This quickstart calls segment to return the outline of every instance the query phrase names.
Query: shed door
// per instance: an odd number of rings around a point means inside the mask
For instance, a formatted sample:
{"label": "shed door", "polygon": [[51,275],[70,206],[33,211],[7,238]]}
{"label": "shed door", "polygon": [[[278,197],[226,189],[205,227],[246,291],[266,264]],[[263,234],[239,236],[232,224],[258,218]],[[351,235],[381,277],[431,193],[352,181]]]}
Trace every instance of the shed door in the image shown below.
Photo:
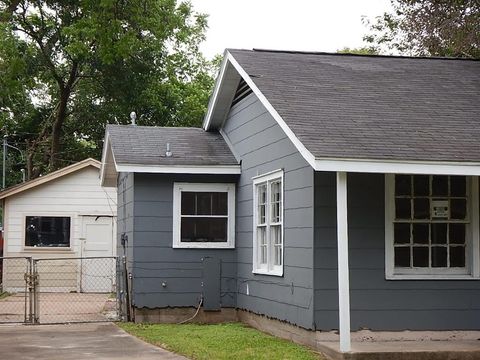
{"label": "shed door", "polygon": [[[115,222],[115,218],[110,216],[82,216],[81,265],[80,283],[82,292],[89,292],[104,293],[114,291],[114,286],[112,272],[115,272],[115,261],[109,257],[115,256],[114,240]],[[96,259],[87,259],[94,257]]]}

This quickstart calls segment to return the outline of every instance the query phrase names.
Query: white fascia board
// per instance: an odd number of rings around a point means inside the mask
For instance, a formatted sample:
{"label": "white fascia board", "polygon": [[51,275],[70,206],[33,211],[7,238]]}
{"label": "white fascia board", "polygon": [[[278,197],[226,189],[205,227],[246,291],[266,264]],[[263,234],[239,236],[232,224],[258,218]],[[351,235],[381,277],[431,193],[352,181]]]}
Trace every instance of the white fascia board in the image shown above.
{"label": "white fascia board", "polygon": [[109,144],[109,135],[108,131],[106,131],[105,136],[104,146],[102,150],[101,166],[100,171],[100,181],[103,186],[105,175],[106,161],[107,155],[107,151]]}
{"label": "white fascia board", "polygon": [[346,159],[316,159],[314,169],[317,171],[341,171],[350,172],[373,173],[412,174],[455,175],[480,176],[480,163],[445,162],[425,161],[400,161],[388,160],[384,161],[380,160]]}
{"label": "white fascia board", "polygon": [[210,127],[213,114],[214,110],[216,107],[218,101],[218,97],[220,90],[222,84],[225,76],[226,70],[228,63],[228,55],[227,57],[228,51],[225,49],[223,59],[221,64],[220,71],[215,83],[214,89],[207,108],[207,112],[205,116],[204,121],[202,126],[204,130],[208,131]]}
{"label": "white fascia board", "polygon": [[189,174],[241,174],[241,169],[240,165],[224,165],[202,166],[193,166],[171,165],[146,165],[124,164],[116,164],[116,168],[117,172],[147,173],[158,173]]}
{"label": "white fascia board", "polygon": [[106,176],[107,168],[109,164],[108,161],[108,157],[109,153],[111,154],[111,158],[113,162],[113,169],[118,173],[114,154],[113,149],[111,146],[111,142],[109,134],[107,130],[105,137],[104,147],[102,150],[102,158],[100,170],[100,182],[101,186],[110,187],[110,186],[105,185],[106,181]]}

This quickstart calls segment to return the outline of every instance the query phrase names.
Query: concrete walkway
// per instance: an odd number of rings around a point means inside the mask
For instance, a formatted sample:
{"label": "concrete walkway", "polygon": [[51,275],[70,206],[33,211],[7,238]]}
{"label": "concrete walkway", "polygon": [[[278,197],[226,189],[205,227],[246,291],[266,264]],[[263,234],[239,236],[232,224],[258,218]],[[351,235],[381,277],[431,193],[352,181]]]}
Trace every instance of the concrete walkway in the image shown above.
{"label": "concrete walkway", "polygon": [[128,334],[111,323],[98,323],[94,324],[48,325],[29,326],[23,325],[0,325],[0,358],[11,360],[71,360],[86,359],[109,360],[135,359],[142,360],[180,360],[185,358],[144,342]]}

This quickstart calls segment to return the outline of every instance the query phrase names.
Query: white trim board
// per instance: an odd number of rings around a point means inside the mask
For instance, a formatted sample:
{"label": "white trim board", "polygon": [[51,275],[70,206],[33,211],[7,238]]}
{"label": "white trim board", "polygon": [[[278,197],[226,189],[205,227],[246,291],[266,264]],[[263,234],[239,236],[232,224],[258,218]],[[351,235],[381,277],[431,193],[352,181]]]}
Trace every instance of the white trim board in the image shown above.
{"label": "white trim board", "polygon": [[[231,65],[249,86],[262,104],[276,121],[300,153],[315,171],[353,172],[376,173],[399,173],[422,174],[466,175],[475,176],[480,176],[480,162],[457,162],[427,161],[392,160],[360,159],[334,158],[316,158],[301,142],[259,89],[251,78],[236,60],[230,52],[226,49],[218,78],[209,104],[206,116],[202,127],[207,131],[212,128],[222,128],[224,119],[217,119],[214,124],[214,118],[215,109],[219,101],[220,94],[223,90],[235,93],[236,88],[232,85],[228,75],[229,65]],[[227,114],[220,114],[221,117],[226,117]]]}
{"label": "white trim board", "polygon": [[189,166],[177,165],[150,165],[130,164],[120,165],[116,164],[116,168],[117,172],[153,173],[169,173],[192,174],[241,174],[241,169],[240,165],[221,165],[201,166],[187,165]]}

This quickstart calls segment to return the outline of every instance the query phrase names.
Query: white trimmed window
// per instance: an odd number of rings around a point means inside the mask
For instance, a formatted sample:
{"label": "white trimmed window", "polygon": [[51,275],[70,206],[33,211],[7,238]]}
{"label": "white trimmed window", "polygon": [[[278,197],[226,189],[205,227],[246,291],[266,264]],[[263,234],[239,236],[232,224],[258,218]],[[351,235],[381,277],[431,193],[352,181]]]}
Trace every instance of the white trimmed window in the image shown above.
{"label": "white trimmed window", "polygon": [[479,209],[478,177],[438,175],[398,175],[388,174],[386,178],[386,222],[385,226],[386,244],[386,279],[434,279],[475,278],[479,277]]}
{"label": "white trimmed window", "polygon": [[219,183],[174,183],[173,210],[173,248],[235,248],[235,184]]}
{"label": "white trimmed window", "polygon": [[283,276],[283,256],[284,252],[283,239],[283,170],[279,170],[264,175],[258,176],[253,178],[254,195],[254,202],[253,257],[253,272],[256,273],[280,276]]}

